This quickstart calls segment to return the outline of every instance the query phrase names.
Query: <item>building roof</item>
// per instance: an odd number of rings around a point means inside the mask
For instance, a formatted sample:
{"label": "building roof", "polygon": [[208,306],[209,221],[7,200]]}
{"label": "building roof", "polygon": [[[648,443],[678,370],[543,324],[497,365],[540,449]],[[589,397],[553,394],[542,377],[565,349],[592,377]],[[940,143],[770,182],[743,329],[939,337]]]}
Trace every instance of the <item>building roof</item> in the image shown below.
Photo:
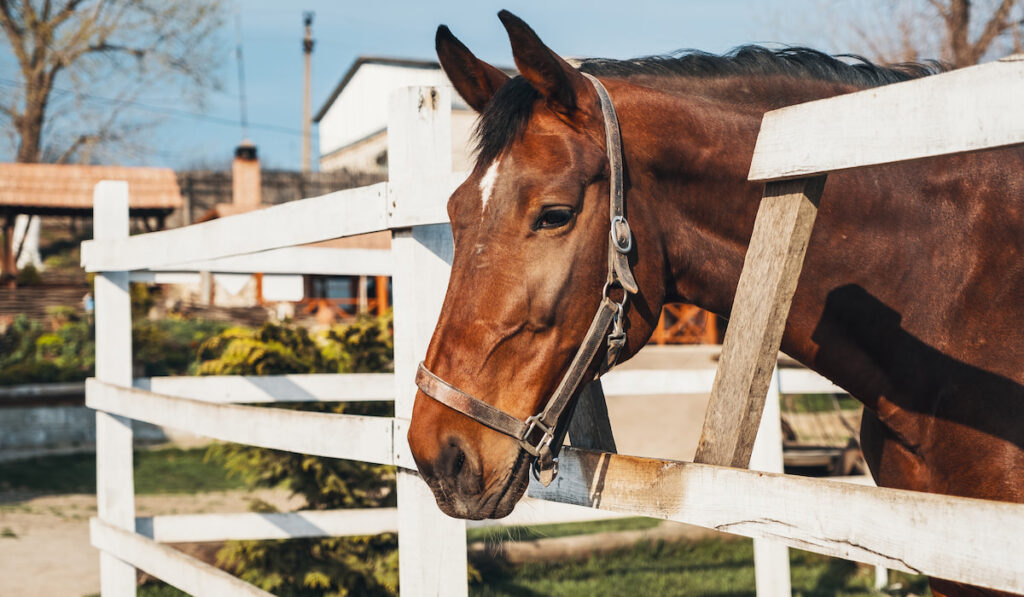
{"label": "building roof", "polygon": [[93,209],[93,193],[96,183],[103,180],[123,180],[129,183],[129,207],[133,210],[159,211],[168,212],[182,206],[181,194],[174,170],[165,168],[75,165],[0,163],[0,210],[15,211],[28,213],[41,211],[66,212]]}
{"label": "building roof", "polygon": [[366,64],[379,64],[412,68],[440,70],[440,64],[436,61],[416,59],[407,59],[376,56],[359,56],[348,69],[338,84],[313,118],[313,122],[317,123],[324,117],[331,106],[351,80],[360,67]]}
{"label": "building roof", "polygon": [[[397,58],[378,56],[359,56],[348,69],[338,84],[313,118],[313,123],[318,123],[324,116],[358,70],[365,64],[378,64],[411,68],[442,70],[439,62],[431,60]],[[514,68],[506,67],[497,67],[514,77],[518,73]]]}

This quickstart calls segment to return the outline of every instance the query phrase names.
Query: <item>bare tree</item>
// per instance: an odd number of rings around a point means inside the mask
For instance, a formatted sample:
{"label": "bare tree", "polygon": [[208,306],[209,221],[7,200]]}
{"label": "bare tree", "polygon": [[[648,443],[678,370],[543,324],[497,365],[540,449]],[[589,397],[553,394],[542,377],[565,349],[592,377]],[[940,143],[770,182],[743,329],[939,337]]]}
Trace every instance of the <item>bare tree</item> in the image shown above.
{"label": "bare tree", "polygon": [[969,66],[983,61],[1022,51],[1022,24],[1024,20],[1024,0],[823,0],[802,26],[804,37],[807,30],[824,32],[833,51],[858,53],[885,63],[939,59],[955,67]]}
{"label": "bare tree", "polygon": [[140,98],[165,105],[182,101],[201,102],[204,91],[214,86],[219,40],[217,33],[224,18],[222,0],[0,0],[0,30],[12,53],[18,76],[16,80],[0,76],[0,117],[10,121],[8,129],[18,162],[55,161],[87,161],[92,151],[105,146],[133,147],[140,142],[139,132],[153,122],[154,117],[125,109]]}

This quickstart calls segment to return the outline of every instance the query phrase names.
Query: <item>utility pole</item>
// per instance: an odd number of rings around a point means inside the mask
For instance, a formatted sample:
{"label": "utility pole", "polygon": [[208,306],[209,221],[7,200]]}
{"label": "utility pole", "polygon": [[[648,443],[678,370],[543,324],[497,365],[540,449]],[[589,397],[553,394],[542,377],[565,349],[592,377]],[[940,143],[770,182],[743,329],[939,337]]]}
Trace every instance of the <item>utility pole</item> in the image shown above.
{"label": "utility pole", "polygon": [[310,150],[311,140],[311,56],[314,45],[312,33],[313,12],[304,12],[303,16],[305,32],[303,43],[304,65],[304,89],[302,135],[302,147],[301,168],[303,172],[311,172],[311,154]]}

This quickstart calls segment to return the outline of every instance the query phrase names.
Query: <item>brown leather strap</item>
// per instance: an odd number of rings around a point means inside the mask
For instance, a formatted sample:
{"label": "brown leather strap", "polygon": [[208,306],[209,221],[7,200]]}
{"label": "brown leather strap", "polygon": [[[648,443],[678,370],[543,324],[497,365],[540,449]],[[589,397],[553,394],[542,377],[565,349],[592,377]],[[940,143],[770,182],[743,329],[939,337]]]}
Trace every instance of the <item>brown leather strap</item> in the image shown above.
{"label": "brown leather strap", "polygon": [[448,384],[428,370],[421,361],[418,369],[415,381],[417,386],[426,394],[441,403],[495,430],[515,438],[522,438],[527,430],[527,425],[521,420]]}
{"label": "brown leather strap", "polygon": [[614,106],[604,85],[595,77],[587,73],[581,73],[592,82],[598,94],[605,124],[606,147],[610,168],[610,242],[609,251],[610,271],[625,290],[633,294],[638,293],[638,288],[629,266],[627,257],[632,249],[632,234],[624,212],[625,207],[623,182],[624,174],[623,159],[620,128]]}

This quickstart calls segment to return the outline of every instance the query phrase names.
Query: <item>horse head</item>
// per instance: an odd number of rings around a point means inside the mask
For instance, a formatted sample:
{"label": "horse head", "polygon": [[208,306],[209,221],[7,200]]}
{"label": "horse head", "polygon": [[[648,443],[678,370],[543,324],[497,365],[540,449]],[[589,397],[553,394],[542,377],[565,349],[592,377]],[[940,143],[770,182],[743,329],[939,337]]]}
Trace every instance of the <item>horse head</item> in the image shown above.
{"label": "horse head", "polygon": [[[509,35],[519,76],[510,79],[504,72],[478,59],[443,26],[437,30],[436,45],[441,65],[461,97],[479,114],[477,164],[468,179],[452,194],[448,206],[455,246],[450,280],[440,316],[423,363],[431,378],[523,422],[546,408],[607,298],[622,301],[621,281],[606,289],[609,274],[610,164],[600,97],[594,82],[548,48],[524,22],[505,10],[498,14]],[[433,491],[441,510],[452,516],[475,519],[507,516],[526,489],[533,456],[523,443],[422,392],[417,393],[408,441],[420,472]],[[656,324],[665,291],[664,260],[654,239],[643,235],[645,219],[638,202],[627,207],[636,240],[619,252],[631,273],[627,286],[638,286],[619,321],[627,331],[620,361],[640,349]],[[587,381],[597,374],[602,354],[585,365]],[[607,350],[602,341],[597,353]],[[612,97],[617,88],[609,82]]]}

